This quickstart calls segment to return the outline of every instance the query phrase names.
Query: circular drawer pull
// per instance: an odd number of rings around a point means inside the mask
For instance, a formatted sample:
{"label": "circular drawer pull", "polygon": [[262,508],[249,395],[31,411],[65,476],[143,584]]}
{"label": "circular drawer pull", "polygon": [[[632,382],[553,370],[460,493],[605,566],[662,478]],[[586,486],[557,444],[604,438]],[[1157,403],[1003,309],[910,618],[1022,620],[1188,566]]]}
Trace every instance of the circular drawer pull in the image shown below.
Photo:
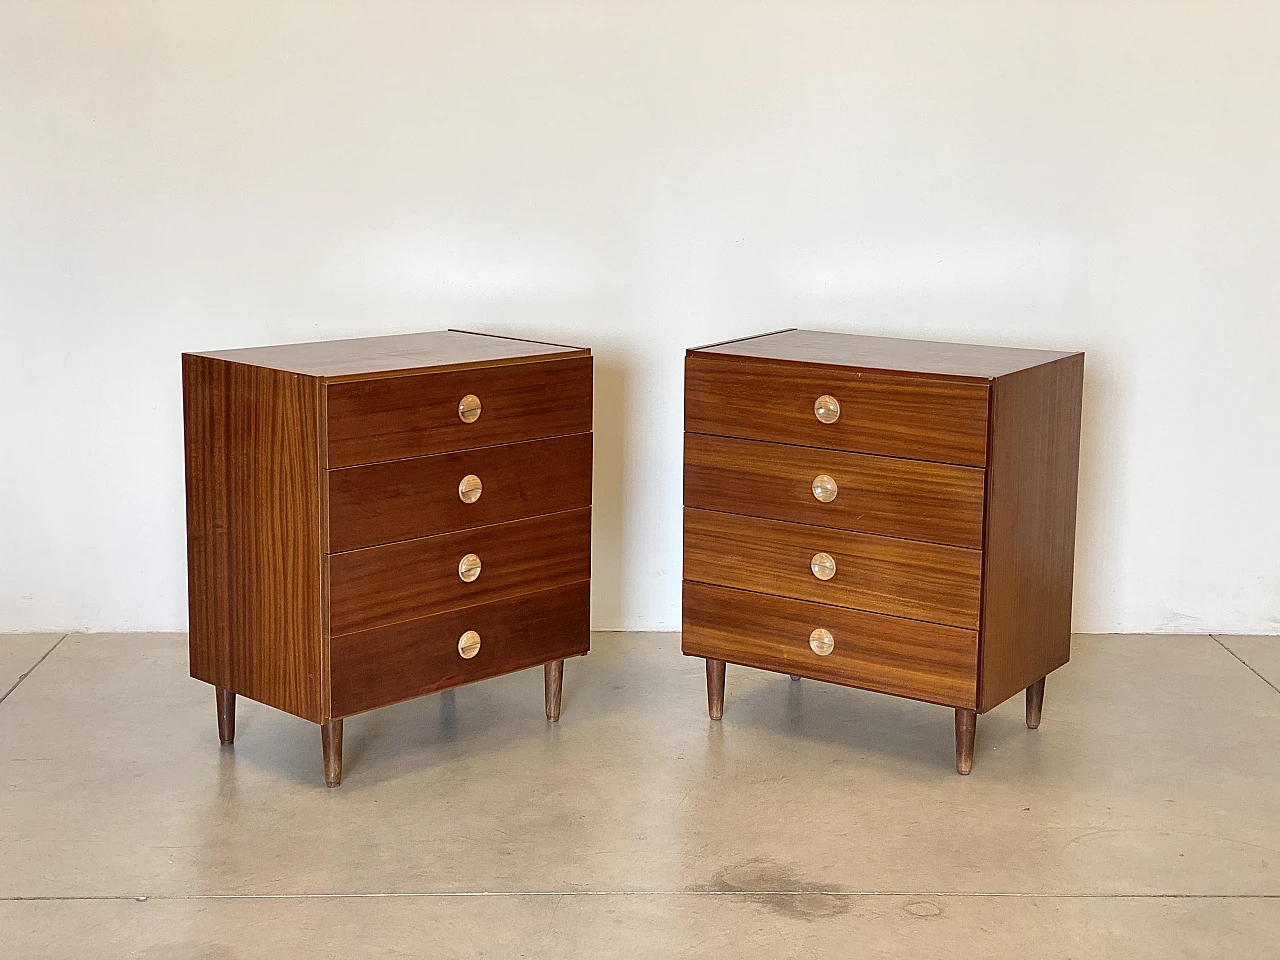
{"label": "circular drawer pull", "polygon": [[481,414],[482,408],[481,402],[478,397],[472,394],[468,394],[459,401],[458,408],[458,414],[461,420],[465,423],[473,423],[478,420]]}
{"label": "circular drawer pull", "polygon": [[828,504],[836,498],[838,491],[837,483],[830,475],[822,474],[815,477],[811,486],[813,494],[818,501]]}
{"label": "circular drawer pull", "polygon": [[836,422],[840,416],[840,405],[837,399],[829,395],[822,395],[814,403],[814,412],[817,419],[824,424],[830,424]]}
{"label": "circular drawer pull", "polygon": [[830,581],[836,575],[836,564],[834,558],[826,552],[819,552],[811,558],[811,571],[816,578],[823,581]]}
{"label": "circular drawer pull", "polygon": [[461,580],[468,583],[473,582],[480,576],[482,564],[479,557],[474,554],[468,554],[459,561],[458,568],[458,574]]}
{"label": "circular drawer pull", "polygon": [[814,653],[820,656],[826,656],[832,653],[834,646],[834,639],[832,634],[827,630],[823,628],[817,628],[810,633],[809,644]]}
{"label": "circular drawer pull", "polygon": [[475,657],[479,652],[481,645],[481,637],[475,630],[469,630],[462,634],[458,642],[458,651],[460,656],[465,659],[470,659]]}
{"label": "circular drawer pull", "polygon": [[483,489],[482,481],[475,475],[468,474],[458,483],[458,495],[462,502],[469,504],[476,502],[481,496]]}

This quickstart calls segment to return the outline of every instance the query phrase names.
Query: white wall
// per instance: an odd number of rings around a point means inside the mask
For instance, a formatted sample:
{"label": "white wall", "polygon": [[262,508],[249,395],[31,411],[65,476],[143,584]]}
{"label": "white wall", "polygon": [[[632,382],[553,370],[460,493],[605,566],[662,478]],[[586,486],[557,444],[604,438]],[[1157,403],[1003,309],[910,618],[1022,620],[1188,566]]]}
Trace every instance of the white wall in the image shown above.
{"label": "white wall", "polygon": [[183,629],[185,622],[179,351],[462,326],[588,344],[597,352],[596,625],[672,629],[679,625],[681,364],[684,347],[788,325],[1088,351],[1075,621],[1078,631],[1280,632],[1280,392],[1275,375],[1280,256],[1280,5],[1273,2],[708,2],[427,1],[11,2],[0,16],[0,629]]}

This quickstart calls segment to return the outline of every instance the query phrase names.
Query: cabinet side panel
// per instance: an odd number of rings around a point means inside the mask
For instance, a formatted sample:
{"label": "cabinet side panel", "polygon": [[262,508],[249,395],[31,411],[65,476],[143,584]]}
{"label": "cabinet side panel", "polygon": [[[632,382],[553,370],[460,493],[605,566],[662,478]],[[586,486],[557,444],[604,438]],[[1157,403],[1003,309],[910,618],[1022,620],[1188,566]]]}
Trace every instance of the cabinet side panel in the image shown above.
{"label": "cabinet side panel", "polygon": [[182,355],[182,369],[187,540],[190,670],[193,677],[229,689],[232,684],[228,596],[229,574],[227,505],[227,364],[191,355]]}
{"label": "cabinet side panel", "polygon": [[984,595],[981,634],[981,711],[989,710],[1066,663],[1069,659],[1084,356],[1079,354],[998,378],[993,384],[984,567]]}
{"label": "cabinet side panel", "polygon": [[317,473],[319,461],[319,386],[315,378],[207,358],[184,358],[184,367],[201,386],[188,400],[188,452],[189,554],[194,558],[189,576],[192,599],[192,674],[255,700],[319,723],[324,717],[320,496]]}

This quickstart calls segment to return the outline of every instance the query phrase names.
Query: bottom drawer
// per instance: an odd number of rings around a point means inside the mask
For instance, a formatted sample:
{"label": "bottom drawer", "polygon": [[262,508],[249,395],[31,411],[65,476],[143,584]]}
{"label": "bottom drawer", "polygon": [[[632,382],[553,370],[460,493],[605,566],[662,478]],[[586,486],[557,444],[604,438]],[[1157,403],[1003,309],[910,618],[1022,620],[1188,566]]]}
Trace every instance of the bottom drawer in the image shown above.
{"label": "bottom drawer", "polygon": [[[977,635],[975,631],[686,581],[683,585],[683,624],[682,651],[686,654],[777,671],[955,707],[975,709],[977,678]],[[819,627],[829,632],[834,642],[829,655],[818,655],[810,646],[810,634]]]}
{"label": "bottom drawer", "polygon": [[[333,638],[331,642],[331,708],[333,717],[344,717],[384,705],[560,659],[585,654],[589,649],[589,580],[507,600],[453,610],[446,613]],[[475,631],[480,637],[479,651],[469,659],[459,653],[459,641],[467,631]]]}

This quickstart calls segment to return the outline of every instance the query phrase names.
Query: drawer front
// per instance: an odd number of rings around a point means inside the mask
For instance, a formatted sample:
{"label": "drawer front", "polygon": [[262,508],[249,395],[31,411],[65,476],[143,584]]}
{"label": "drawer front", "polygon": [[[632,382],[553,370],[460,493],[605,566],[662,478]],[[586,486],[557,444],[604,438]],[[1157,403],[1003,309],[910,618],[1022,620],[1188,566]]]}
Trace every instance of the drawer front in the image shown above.
{"label": "drawer front", "polygon": [[[332,715],[339,718],[439,690],[586,653],[589,649],[589,583],[585,581],[508,600],[464,608],[437,615],[335,638],[331,642]],[[458,645],[467,631],[474,631],[481,641],[473,657],[463,658]]]}
{"label": "drawer front", "polygon": [[[589,433],[329,470],[329,551],[334,553],[590,506],[591,499],[592,437]],[[475,478],[466,486],[465,497],[462,482],[467,478]]]}
{"label": "drawer front", "polygon": [[[685,423],[686,431],[982,467],[986,461],[988,385],[985,381],[956,381],[912,375],[775,361],[729,359],[694,352],[686,358]],[[815,401],[829,395],[839,403],[839,417],[827,424],[815,414]]]}
{"label": "drawer front", "polygon": [[[973,631],[720,587],[684,582],[682,651],[688,655],[717,659],[967,709],[975,709],[977,677],[977,633]],[[810,646],[811,632],[819,628],[829,632],[834,642],[829,655],[819,656]]]}
{"label": "drawer front", "polygon": [[[457,608],[506,599],[590,579],[590,508],[577,510],[332,555],[328,559],[331,637],[433,615]],[[479,575],[467,583],[460,575],[460,561],[472,554],[480,560]]]}
{"label": "drawer front", "polygon": [[[580,357],[464,370],[327,384],[327,466],[340,467],[586,432],[592,429],[592,357]],[[460,404],[466,396],[479,399],[479,416],[466,423],[460,414]]]}
{"label": "drawer front", "polygon": [[[981,469],[686,433],[685,437],[684,504],[690,507],[972,548],[982,546],[984,473]],[[835,498],[823,503],[814,495],[813,482],[820,475],[834,480]]]}
{"label": "drawer front", "polygon": [[981,578],[981,552],[974,550],[692,509],[684,510],[684,579],[972,629],[978,628]]}

